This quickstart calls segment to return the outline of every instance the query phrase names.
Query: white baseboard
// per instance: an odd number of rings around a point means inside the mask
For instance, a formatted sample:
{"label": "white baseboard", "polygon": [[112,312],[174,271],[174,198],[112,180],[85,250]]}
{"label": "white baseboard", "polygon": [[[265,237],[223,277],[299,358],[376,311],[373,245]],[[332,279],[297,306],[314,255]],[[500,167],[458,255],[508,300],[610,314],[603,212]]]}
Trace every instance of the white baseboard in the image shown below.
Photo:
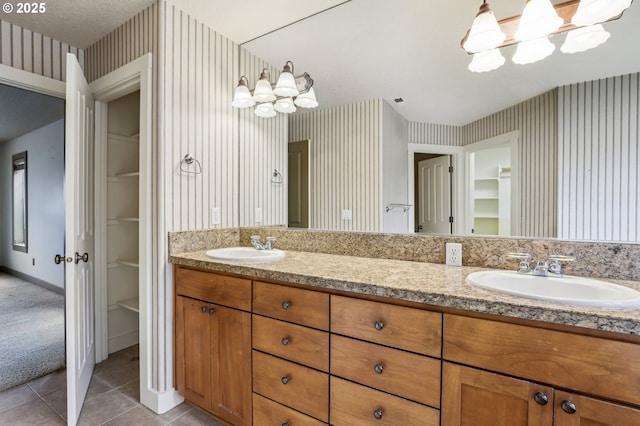
{"label": "white baseboard", "polygon": [[141,387],[140,402],[148,408],[158,414],[163,414],[185,401],[183,397],[179,395],[177,391],[173,388],[164,392],[157,392],[156,390],[147,388],[143,390]]}
{"label": "white baseboard", "polygon": [[108,342],[108,353],[110,354],[135,345],[139,343],[139,330],[134,330],[129,332],[124,333],[117,336],[113,336],[109,337]]}

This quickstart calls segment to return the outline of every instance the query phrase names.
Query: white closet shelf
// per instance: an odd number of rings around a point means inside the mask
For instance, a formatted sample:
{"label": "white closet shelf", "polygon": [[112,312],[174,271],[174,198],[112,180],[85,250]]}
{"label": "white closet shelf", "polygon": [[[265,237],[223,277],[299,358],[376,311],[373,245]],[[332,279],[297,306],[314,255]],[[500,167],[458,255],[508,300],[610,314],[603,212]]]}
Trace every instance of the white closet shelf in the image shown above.
{"label": "white closet shelf", "polygon": [[107,178],[107,182],[121,182],[130,181],[134,178],[139,178],[140,174],[140,173],[136,171],[136,172],[121,173],[113,176],[108,176]]}
{"label": "white closet shelf", "polygon": [[499,217],[498,215],[488,214],[478,214],[474,216],[474,218],[479,219],[498,219]]}
{"label": "white closet shelf", "polygon": [[116,304],[126,309],[139,313],[139,298],[137,297],[133,297],[135,298],[131,298],[117,301]]}
{"label": "white closet shelf", "polygon": [[136,257],[136,259],[118,259],[112,262],[110,262],[106,265],[109,267],[128,266],[138,268],[139,266],[139,261]]}
{"label": "white closet shelf", "polygon": [[477,197],[474,197],[474,200],[499,200],[499,197],[497,196],[481,196]]}
{"label": "white closet shelf", "polygon": [[108,219],[107,221],[107,225],[118,225],[128,223],[139,223],[140,219],[137,217],[115,217],[117,218]]}
{"label": "white closet shelf", "polygon": [[133,143],[138,144],[139,142],[139,133],[134,134],[130,135],[123,135],[115,133],[108,133],[107,135],[108,141],[122,142],[129,143]]}

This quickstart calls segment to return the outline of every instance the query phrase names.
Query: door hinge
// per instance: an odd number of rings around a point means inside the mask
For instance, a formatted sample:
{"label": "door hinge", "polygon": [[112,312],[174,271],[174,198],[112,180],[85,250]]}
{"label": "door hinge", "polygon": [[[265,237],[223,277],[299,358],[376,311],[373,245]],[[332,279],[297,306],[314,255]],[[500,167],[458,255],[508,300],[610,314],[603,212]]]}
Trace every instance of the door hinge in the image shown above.
{"label": "door hinge", "polygon": [[453,166],[449,166],[449,173],[453,173]]}
{"label": "door hinge", "polygon": [[454,223],[454,219],[453,216],[450,216],[449,219],[449,223]]}

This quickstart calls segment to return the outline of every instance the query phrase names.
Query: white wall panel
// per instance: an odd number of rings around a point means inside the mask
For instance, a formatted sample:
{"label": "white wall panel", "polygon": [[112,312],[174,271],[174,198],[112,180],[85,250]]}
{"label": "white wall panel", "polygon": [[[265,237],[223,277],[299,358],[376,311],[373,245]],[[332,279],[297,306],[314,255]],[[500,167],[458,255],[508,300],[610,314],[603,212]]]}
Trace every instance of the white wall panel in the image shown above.
{"label": "white wall panel", "polygon": [[[309,149],[311,174],[310,193],[311,206],[310,213],[310,227],[317,229],[368,231],[377,232],[381,231],[382,216],[382,181],[383,101],[379,99],[370,101],[297,114],[289,120],[289,142],[310,139]],[[352,209],[353,220],[342,220],[342,209]]]}
{"label": "white wall panel", "polygon": [[84,70],[85,58],[84,50],[73,47],[12,24],[0,20],[0,63],[14,68],[62,81],[66,80],[66,53],[73,53],[78,59],[80,65]]}
{"label": "white wall panel", "polygon": [[560,185],[559,190],[559,237],[569,239],[603,240],[633,242],[640,241],[640,217],[638,213],[640,194],[639,152],[640,73],[621,76],[560,87],[558,97],[559,119],[559,147],[558,172]]}

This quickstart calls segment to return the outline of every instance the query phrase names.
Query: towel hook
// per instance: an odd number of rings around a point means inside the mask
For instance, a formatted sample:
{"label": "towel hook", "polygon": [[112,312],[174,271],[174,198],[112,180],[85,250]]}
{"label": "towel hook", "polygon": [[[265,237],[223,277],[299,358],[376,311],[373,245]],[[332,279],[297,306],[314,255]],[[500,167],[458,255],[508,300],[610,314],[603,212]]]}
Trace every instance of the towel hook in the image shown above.
{"label": "towel hook", "polygon": [[[187,153],[183,158],[180,163],[180,171],[191,174],[202,174],[202,167],[199,161],[189,154]],[[189,170],[189,166],[195,163],[195,170]]]}
{"label": "towel hook", "polygon": [[272,177],[271,182],[275,184],[282,184],[283,182],[283,178],[281,173],[276,169],[274,169],[272,173]]}

